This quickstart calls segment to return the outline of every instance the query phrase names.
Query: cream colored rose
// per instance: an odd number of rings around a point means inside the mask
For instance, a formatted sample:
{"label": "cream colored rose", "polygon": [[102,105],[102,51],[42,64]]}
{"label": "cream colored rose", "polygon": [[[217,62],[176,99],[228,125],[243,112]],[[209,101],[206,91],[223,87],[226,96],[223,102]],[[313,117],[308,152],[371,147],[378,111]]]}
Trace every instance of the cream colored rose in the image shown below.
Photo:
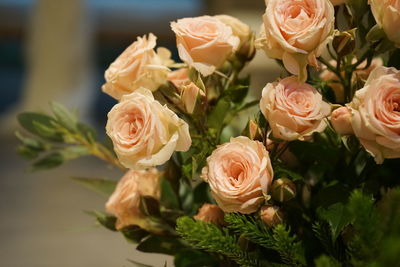
{"label": "cream colored rose", "polygon": [[272,129],[273,136],[284,140],[293,140],[298,139],[302,140],[306,136],[308,136],[315,132],[320,132],[324,130],[326,126],[324,120],[330,113],[330,105],[322,100],[322,97],[315,88],[308,84],[300,82],[297,77],[293,76],[280,80],[282,81],[267,84],[262,93],[262,97],[260,101],[260,108]]}
{"label": "cream colored rose", "polygon": [[317,62],[316,57],[320,56],[328,41],[333,33],[334,25],[334,10],[333,6],[329,0],[306,0],[302,1],[284,0],[266,0],[266,10],[263,16],[264,25],[260,37],[257,41],[257,47],[264,49],[268,56],[272,58],[281,59],[286,69],[292,74],[299,75],[301,80],[305,82],[307,75],[306,68],[307,64],[317,66]]}
{"label": "cream colored rose", "polygon": [[181,19],[171,23],[171,27],[176,35],[177,47],[180,58],[190,67],[193,67],[203,75],[207,76],[213,73],[216,69],[222,65],[227,58],[239,46],[239,38],[233,35],[231,27],[227,26],[215,17],[207,16],[200,16],[202,17],[187,18]]}
{"label": "cream colored rose", "polygon": [[160,184],[161,173],[154,168],[151,168],[147,170],[129,170],[119,181],[115,190],[106,203],[106,210],[117,217],[117,221],[115,227],[119,230],[127,226],[136,225],[144,229],[152,231],[157,231],[147,221],[145,215],[143,215],[140,209],[140,202],[141,196],[149,196],[158,200],[160,197]]}
{"label": "cream colored rose", "polygon": [[249,26],[238,19],[234,17],[227,15],[215,15],[217,16],[213,16],[223,23],[231,28],[234,36],[236,36],[240,39],[240,43],[242,44],[248,40],[250,35],[251,35],[251,30]]}
{"label": "cream colored rose", "polygon": [[138,37],[136,41],[129,46],[109,67],[105,73],[105,78],[106,82],[102,87],[103,92],[108,94],[118,100],[124,95],[132,92],[141,87],[145,87],[152,91],[157,90],[159,86],[166,82],[167,76],[169,70],[167,66],[173,62],[170,59],[171,53],[165,48],[158,48],[157,53],[154,50],[156,43],[156,38],[151,32],[148,36]]}
{"label": "cream colored rose", "polygon": [[248,214],[256,211],[265,200],[273,177],[273,172],[270,160],[269,155],[263,144],[257,141],[253,141],[246,137],[241,136],[236,138],[231,138],[230,142],[219,146],[207,159],[207,166],[203,168],[202,177],[210,186],[212,194],[221,209],[225,212],[238,212]]}
{"label": "cream colored rose", "polygon": [[340,5],[346,3],[347,0],[330,0],[331,3],[335,6]]}
{"label": "cream colored rose", "polygon": [[217,205],[211,204],[203,204],[203,206],[199,209],[198,213],[194,218],[194,219],[199,220],[206,222],[211,223],[218,225],[225,225],[224,216],[224,212]]}
{"label": "cream colored rose", "polygon": [[371,7],[372,12],[378,25],[384,30],[389,40],[393,41],[397,47],[400,47],[400,33],[399,29],[400,23],[400,0],[369,0]]}
{"label": "cream colored rose", "polygon": [[383,162],[385,158],[400,158],[400,72],[393,68],[380,67],[372,71],[365,85],[361,90],[357,91],[355,96],[349,106],[352,111],[352,126],[354,133],[359,139],[361,143],[368,152],[375,157],[375,161],[379,164]]}
{"label": "cream colored rose", "polygon": [[158,101],[154,100],[152,93],[148,89],[140,88],[128,95],[124,95],[119,103],[115,105],[109,113],[106,128],[107,135],[111,138],[116,153],[121,163],[128,168],[136,168],[160,165],[169,160],[174,151],[187,151],[191,144],[191,139],[187,123],[180,118],[166,106],[162,106]]}
{"label": "cream colored rose", "polygon": [[352,115],[350,110],[346,107],[341,107],[339,108],[334,110],[331,115],[331,119],[330,120],[332,125],[336,132],[342,135],[348,135],[353,134],[353,130],[351,125]]}
{"label": "cream colored rose", "polygon": [[[320,75],[320,77],[322,80],[327,82],[334,92],[335,96],[337,102],[343,103],[345,101],[344,96],[344,89],[342,85],[339,81],[339,77],[334,73],[327,69],[326,66],[323,66],[323,70]],[[367,80],[369,75],[371,71],[378,67],[383,66],[383,61],[380,57],[375,57],[371,62],[370,66],[367,69],[367,60],[363,61],[353,73],[352,82],[356,82],[356,78],[359,78],[363,80]],[[332,66],[336,67],[336,60],[332,60],[329,62]],[[357,61],[357,59],[353,59],[352,64],[355,64]]]}

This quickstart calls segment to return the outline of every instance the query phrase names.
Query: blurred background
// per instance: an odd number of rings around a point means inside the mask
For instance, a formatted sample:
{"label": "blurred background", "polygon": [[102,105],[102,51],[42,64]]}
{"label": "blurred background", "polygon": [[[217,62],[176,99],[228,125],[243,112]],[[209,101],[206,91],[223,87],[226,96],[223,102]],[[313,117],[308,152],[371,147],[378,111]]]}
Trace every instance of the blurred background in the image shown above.
{"label": "blurred background", "polygon": [[[83,210],[103,210],[105,199],[82,188],[70,180],[70,176],[114,178],[122,176],[117,170],[108,169],[97,159],[85,158],[71,162],[55,170],[33,173],[27,171],[28,164],[18,157],[15,152],[17,141],[13,134],[18,128],[15,117],[20,111],[47,111],[49,101],[54,100],[79,111],[80,119],[96,127],[99,131],[103,132],[107,113],[115,103],[112,98],[102,93],[100,89],[104,81],[104,72],[116,57],[139,36],[152,32],[158,37],[158,45],[166,47],[173,51],[174,59],[178,60],[174,37],[168,22],[184,17],[225,13],[239,18],[257,32],[261,24],[264,7],[264,0],[59,0],[0,0],[0,202],[0,266],[134,266],[126,260],[131,259],[154,266],[164,266],[165,261],[172,267],[171,259],[165,256],[144,254],[135,251],[134,246],[124,241],[122,236],[96,226],[91,218]],[[278,66],[260,51],[245,71],[252,73],[252,95],[257,98],[266,82],[274,80],[280,73]]]}

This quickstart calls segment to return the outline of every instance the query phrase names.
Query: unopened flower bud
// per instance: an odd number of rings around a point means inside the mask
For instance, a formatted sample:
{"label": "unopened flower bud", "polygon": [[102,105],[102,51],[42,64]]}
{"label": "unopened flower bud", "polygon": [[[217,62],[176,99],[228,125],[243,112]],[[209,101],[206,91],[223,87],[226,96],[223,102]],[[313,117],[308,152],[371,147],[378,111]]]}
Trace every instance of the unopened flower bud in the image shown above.
{"label": "unopened flower bud", "polygon": [[259,126],[258,125],[254,120],[250,120],[248,123],[248,134],[250,139],[255,140],[262,140],[262,138]]}
{"label": "unopened flower bud", "polygon": [[284,202],[288,201],[292,199],[296,196],[296,186],[290,179],[286,178],[279,178],[273,182],[271,189],[271,195],[272,197],[275,201]]}
{"label": "unopened flower bud", "polygon": [[192,114],[195,108],[198,97],[199,96],[203,97],[205,96],[204,92],[200,89],[192,82],[186,86],[182,86],[182,91],[181,98],[183,103],[186,110],[189,114]]}
{"label": "unopened flower bud", "polygon": [[352,117],[351,111],[346,107],[340,107],[332,112],[331,117],[331,123],[336,132],[342,135],[348,135],[353,134],[353,131],[351,123]]}
{"label": "unopened flower bud", "polygon": [[198,213],[194,218],[194,219],[203,221],[208,223],[212,223],[218,225],[225,225],[224,217],[224,213],[217,205],[211,204],[203,204],[203,206],[199,209]]}
{"label": "unopened flower bud", "polygon": [[262,207],[260,211],[260,217],[263,222],[270,227],[272,227],[283,222],[283,216],[279,209],[279,207],[271,205],[266,205]]}
{"label": "unopened flower bud", "polygon": [[347,55],[353,52],[355,48],[355,29],[354,29],[344,32],[338,32],[335,36],[332,42],[332,45],[338,55],[343,56]]}

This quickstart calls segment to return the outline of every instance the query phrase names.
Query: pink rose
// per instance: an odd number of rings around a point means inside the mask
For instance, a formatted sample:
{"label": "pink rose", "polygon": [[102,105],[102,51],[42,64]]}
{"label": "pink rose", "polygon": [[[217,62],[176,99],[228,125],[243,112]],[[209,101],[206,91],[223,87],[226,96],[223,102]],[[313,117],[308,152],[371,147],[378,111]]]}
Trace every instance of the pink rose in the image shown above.
{"label": "pink rose", "polygon": [[248,214],[256,211],[265,200],[270,185],[273,178],[273,172],[270,160],[269,155],[263,144],[257,141],[253,141],[246,137],[240,136],[241,137],[231,138],[230,142],[219,146],[207,159],[207,166],[203,168],[202,177],[210,186],[212,194],[221,209],[225,212],[239,212]]}
{"label": "pink rose", "polygon": [[177,22],[172,22],[171,27],[176,36],[178,51],[180,57],[189,67],[193,67],[204,76],[207,76],[213,73],[216,69],[222,65],[227,58],[239,46],[239,38],[233,35],[231,27],[227,26],[215,17],[207,16],[202,16],[200,17],[179,19]]}
{"label": "pink rose", "polygon": [[399,29],[400,21],[400,0],[369,0],[371,7],[372,12],[378,25],[384,30],[389,40],[395,43],[396,47],[400,47],[400,33]]}
{"label": "pink rose", "polygon": [[266,0],[266,10],[263,17],[264,27],[261,33],[260,39],[257,40],[257,47],[264,49],[268,56],[272,58],[281,59],[286,69],[292,74],[299,75],[301,80],[305,82],[307,75],[306,68],[307,64],[317,66],[316,57],[320,56],[330,38],[333,33],[334,25],[334,10],[333,6],[329,0],[306,0],[302,1],[284,0]]}
{"label": "pink rose", "polygon": [[128,95],[124,95],[119,103],[114,106],[108,115],[108,121],[106,127],[107,134],[111,139],[114,145],[114,149],[121,163],[128,168],[134,168],[160,165],[168,161],[174,151],[187,151],[191,144],[191,139],[187,123],[180,118],[166,106],[162,106],[158,101],[154,100],[152,92],[144,88],[140,88]]}
{"label": "pink rose", "polygon": [[208,223],[212,223],[218,225],[225,225],[224,217],[224,213],[217,205],[209,204],[203,204],[203,206],[199,209],[198,213],[194,218],[194,219],[203,221]]}
{"label": "pink rose", "polygon": [[157,90],[159,86],[166,82],[167,75],[170,70],[166,67],[173,62],[170,59],[171,53],[165,48],[158,48],[157,53],[154,50],[156,43],[156,37],[150,33],[147,39],[146,36],[140,37],[125,50],[109,67],[105,73],[105,78],[106,82],[102,87],[103,92],[108,94],[118,100],[124,95],[132,92],[141,87],[145,87],[152,91]]}
{"label": "pink rose", "polygon": [[379,164],[386,158],[400,158],[400,72],[393,68],[380,67],[372,71],[365,85],[361,90],[357,91],[355,96],[349,106],[352,111],[352,126],[354,133],[359,139],[361,143],[368,152],[375,157],[375,161]]}
{"label": "pink rose", "polygon": [[334,110],[331,115],[331,123],[336,132],[342,135],[348,135],[353,134],[353,130],[351,125],[352,115],[350,110],[346,107],[341,107],[339,108]]}
{"label": "pink rose", "polygon": [[136,225],[144,229],[156,231],[147,221],[145,215],[143,215],[140,209],[140,202],[141,196],[149,196],[158,200],[160,197],[160,186],[159,186],[161,175],[155,168],[152,168],[147,170],[129,170],[119,181],[115,190],[106,203],[106,210],[117,217],[117,221],[115,227],[119,230],[127,226]]}
{"label": "pink rose", "polygon": [[284,140],[293,140],[298,139],[302,140],[305,136],[309,136],[316,132],[320,132],[324,130],[326,126],[324,120],[330,113],[330,105],[322,100],[322,96],[315,88],[308,84],[300,82],[297,77],[293,76],[280,80],[282,81],[267,84],[262,93],[262,97],[260,101],[260,108],[272,129],[273,136]]}
{"label": "pink rose", "polygon": [[[330,86],[334,92],[335,96],[337,102],[343,103],[345,101],[344,96],[344,89],[342,85],[339,80],[339,77],[334,73],[329,70],[324,66],[322,71],[319,77],[324,81],[328,82]],[[356,78],[359,78],[363,80],[367,80],[369,75],[371,71],[378,67],[383,66],[383,61],[380,57],[375,57],[371,62],[370,66],[368,68],[364,68],[367,66],[367,60],[363,61],[353,73],[352,82],[356,82]],[[336,61],[332,59],[329,63],[336,68]],[[352,64],[355,64],[357,61],[357,59],[353,59]]]}

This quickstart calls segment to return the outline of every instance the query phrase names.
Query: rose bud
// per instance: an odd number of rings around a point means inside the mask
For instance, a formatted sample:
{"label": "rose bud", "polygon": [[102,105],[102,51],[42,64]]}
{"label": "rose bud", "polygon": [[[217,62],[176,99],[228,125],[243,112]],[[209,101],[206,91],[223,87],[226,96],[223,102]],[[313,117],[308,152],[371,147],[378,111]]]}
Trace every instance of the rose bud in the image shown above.
{"label": "rose bud", "polygon": [[331,123],[336,132],[342,135],[348,135],[353,134],[353,130],[351,124],[352,115],[350,110],[346,107],[340,107],[332,112],[331,117]]}
{"label": "rose bud", "polygon": [[347,55],[351,53],[352,53],[355,48],[355,29],[354,29],[344,32],[338,32],[335,36],[332,42],[332,45],[338,55],[343,56]]}
{"label": "rose bud", "polygon": [[187,113],[192,114],[194,111],[196,104],[197,100],[199,96],[204,98],[206,97],[203,91],[199,88],[193,83],[192,82],[186,86],[182,86],[181,97],[181,99],[187,112]]}
{"label": "rose bud", "polygon": [[279,207],[271,205],[266,205],[262,207],[260,211],[260,217],[263,222],[270,227],[276,226],[277,225],[283,222],[283,218],[282,214],[279,209]]}
{"label": "rose bud", "polygon": [[290,179],[286,178],[279,178],[273,182],[271,189],[271,195],[272,197],[275,201],[284,202],[288,201],[292,199],[296,196],[296,186]]}
{"label": "rose bud", "polygon": [[208,223],[212,223],[218,225],[225,225],[224,217],[224,213],[217,205],[211,204],[203,204],[203,206],[199,209],[198,213],[194,218],[194,219],[203,221]]}
{"label": "rose bud", "polygon": [[129,170],[119,181],[113,193],[108,200],[106,204],[106,210],[117,217],[116,225],[115,226],[118,231],[127,226],[136,225],[147,230],[155,232],[160,232],[161,230],[148,223],[145,216],[140,209],[140,201],[142,196],[149,196],[155,199],[159,200],[160,196],[160,181],[162,174],[155,168],[151,168],[147,170]]}

